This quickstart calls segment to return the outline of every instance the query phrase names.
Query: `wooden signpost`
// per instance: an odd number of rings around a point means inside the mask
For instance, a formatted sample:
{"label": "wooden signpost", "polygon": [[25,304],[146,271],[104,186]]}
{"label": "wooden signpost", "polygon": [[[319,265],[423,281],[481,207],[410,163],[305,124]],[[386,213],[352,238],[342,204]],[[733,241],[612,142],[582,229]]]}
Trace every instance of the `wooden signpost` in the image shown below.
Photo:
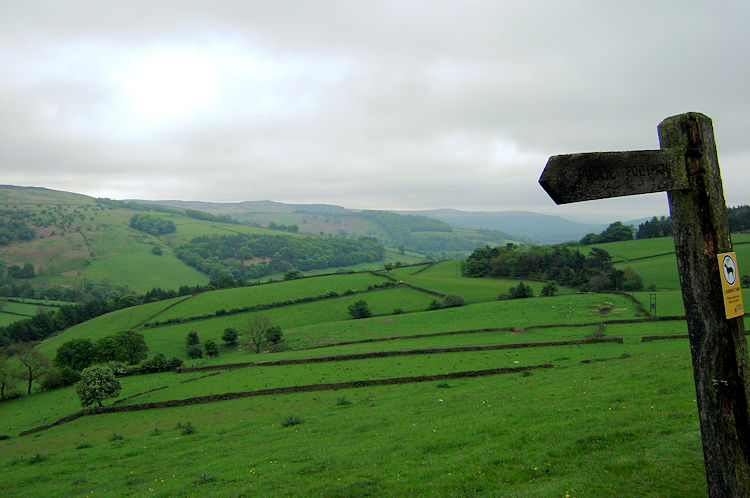
{"label": "wooden signpost", "polygon": [[557,204],[652,192],[667,191],[681,287],[688,327],[709,496],[713,497],[750,496],[750,364],[744,331],[741,293],[737,284],[737,261],[732,249],[728,220],[711,119],[701,113],[687,113],[665,119],[657,126],[661,150],[576,154],[551,156],[538,182]]}

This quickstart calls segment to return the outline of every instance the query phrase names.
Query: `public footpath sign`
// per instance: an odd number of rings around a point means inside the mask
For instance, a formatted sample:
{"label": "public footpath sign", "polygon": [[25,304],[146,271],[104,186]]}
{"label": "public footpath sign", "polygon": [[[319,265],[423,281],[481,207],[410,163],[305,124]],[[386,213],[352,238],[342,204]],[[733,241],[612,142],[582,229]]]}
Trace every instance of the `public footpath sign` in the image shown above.
{"label": "public footpath sign", "polygon": [[538,182],[557,204],[655,192],[666,191],[669,203],[679,275],[689,334],[709,497],[750,497],[750,363],[744,331],[743,308],[736,256],[732,249],[726,207],[711,119],[703,114],[692,112],[666,118],[657,128],[660,142],[660,150],[585,153],[551,156]]}

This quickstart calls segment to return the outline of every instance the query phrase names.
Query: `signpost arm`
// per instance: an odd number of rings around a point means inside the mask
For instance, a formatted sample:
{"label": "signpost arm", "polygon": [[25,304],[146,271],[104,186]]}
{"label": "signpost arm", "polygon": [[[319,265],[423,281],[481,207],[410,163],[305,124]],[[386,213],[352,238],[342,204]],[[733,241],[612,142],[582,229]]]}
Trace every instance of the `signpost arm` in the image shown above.
{"label": "signpost arm", "polygon": [[688,327],[709,495],[714,497],[737,496],[750,496],[750,367],[742,317],[725,319],[720,269],[717,254],[731,251],[731,240],[711,119],[701,113],[688,113],[665,119],[658,127],[661,149],[684,148],[689,188],[669,191],[668,195],[679,274]]}

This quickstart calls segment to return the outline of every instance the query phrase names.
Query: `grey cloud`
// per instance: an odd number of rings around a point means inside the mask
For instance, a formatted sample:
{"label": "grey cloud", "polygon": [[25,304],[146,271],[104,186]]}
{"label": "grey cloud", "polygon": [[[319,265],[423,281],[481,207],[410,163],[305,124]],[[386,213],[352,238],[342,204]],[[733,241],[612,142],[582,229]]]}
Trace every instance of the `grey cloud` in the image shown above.
{"label": "grey cloud", "polygon": [[[363,207],[415,208],[451,207],[487,210],[532,209],[568,213],[596,211],[664,213],[664,196],[605,201],[597,209],[588,204],[556,208],[535,183],[548,156],[557,153],[658,147],[656,125],[667,116],[695,109],[714,118],[728,201],[742,203],[750,146],[747,142],[750,34],[746,27],[750,6],[740,1],[709,4],[690,0],[645,2],[391,2],[290,1],[286,2],[3,2],[0,14],[0,61],[10,76],[0,80],[0,165],[5,177],[18,182],[113,196],[237,201],[269,198],[289,202],[328,202]],[[113,89],[112,70],[124,68],[125,61],[155,47],[202,51],[228,63],[220,97],[209,109],[162,127],[128,114]]]}

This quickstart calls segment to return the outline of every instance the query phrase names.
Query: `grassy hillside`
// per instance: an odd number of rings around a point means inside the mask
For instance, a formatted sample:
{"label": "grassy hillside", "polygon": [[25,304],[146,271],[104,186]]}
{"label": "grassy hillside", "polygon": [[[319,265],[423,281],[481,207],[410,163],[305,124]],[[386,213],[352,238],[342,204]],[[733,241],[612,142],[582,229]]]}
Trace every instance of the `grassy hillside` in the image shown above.
{"label": "grassy hillside", "polygon": [[[655,321],[647,316],[650,290],[633,295],[580,293],[562,287],[556,296],[496,301],[516,280],[462,277],[456,260],[369,273],[337,274],[197,294],[120,310],[81,324],[43,342],[37,348],[51,357],[62,342],[75,338],[96,338],[131,328],[143,333],[151,352],[181,356],[193,370],[121,377],[122,392],[101,409],[22,437],[20,432],[53,423],[82,409],[71,386],[1,403],[0,434],[12,437],[0,441],[0,487],[7,496],[38,495],[289,495],[353,496],[366,495],[595,496],[697,496],[706,492],[689,345],[684,320]],[[185,335],[194,329],[202,340],[219,339],[226,326],[242,330],[250,317],[260,312],[282,327],[285,339],[278,351],[255,354],[245,347],[222,346],[218,358],[186,360]],[[605,245],[624,266],[666,257],[664,241]],[[680,315],[679,288],[665,271],[657,293],[658,315]],[[429,304],[447,294],[459,294],[469,303],[463,306],[427,311]],[[368,303],[375,316],[354,320],[346,308],[360,298]],[[644,343],[642,338],[655,335],[673,337]],[[526,281],[537,291],[544,283]]]}
{"label": "grassy hillside", "polygon": [[[141,293],[155,287],[176,289],[182,285],[202,285],[208,283],[209,277],[175,257],[174,252],[176,248],[196,237],[208,235],[268,234],[303,237],[283,232],[245,225],[195,219],[176,209],[150,213],[156,218],[174,224],[176,229],[173,233],[151,234],[129,227],[133,215],[140,212],[137,204],[112,201],[38,188],[0,186],[0,217],[21,220],[33,230],[35,236],[30,240],[14,240],[0,248],[0,260],[9,265],[33,264],[36,276],[21,280],[35,288],[55,285],[83,287],[88,283],[103,284],[114,287],[125,287]],[[386,260],[407,263],[424,258],[419,254],[390,254]],[[379,262],[369,264],[368,268],[382,266]],[[276,279],[282,275],[271,275]]]}
{"label": "grassy hillside", "polygon": [[186,209],[195,209],[219,215],[228,215],[245,222],[266,226],[272,223],[285,226],[296,225],[300,232],[311,234],[326,234],[358,237],[365,236],[378,238],[386,246],[406,249],[438,257],[448,256],[457,257],[468,254],[478,246],[504,244],[511,241],[517,241],[519,237],[495,229],[455,228],[440,220],[431,217],[393,213],[385,211],[351,210],[338,206],[322,205],[296,205],[266,201],[231,203],[216,203],[173,201],[157,201],[160,205]]}

